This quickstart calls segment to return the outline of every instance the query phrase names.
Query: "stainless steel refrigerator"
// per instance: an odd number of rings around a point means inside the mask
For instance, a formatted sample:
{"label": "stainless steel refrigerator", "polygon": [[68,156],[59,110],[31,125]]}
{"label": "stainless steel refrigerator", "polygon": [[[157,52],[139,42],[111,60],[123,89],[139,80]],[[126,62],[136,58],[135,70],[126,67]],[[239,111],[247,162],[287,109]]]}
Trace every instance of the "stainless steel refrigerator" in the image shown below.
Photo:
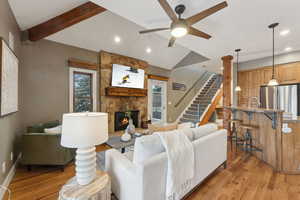
{"label": "stainless steel refrigerator", "polygon": [[300,85],[298,84],[293,84],[289,85],[280,85],[275,87],[261,86],[260,91],[260,100],[261,106],[262,108],[275,109],[284,110],[284,115],[288,118],[297,118],[297,116],[299,116],[300,111],[299,113],[300,108],[299,103],[300,98],[298,98],[298,95],[300,95]]}

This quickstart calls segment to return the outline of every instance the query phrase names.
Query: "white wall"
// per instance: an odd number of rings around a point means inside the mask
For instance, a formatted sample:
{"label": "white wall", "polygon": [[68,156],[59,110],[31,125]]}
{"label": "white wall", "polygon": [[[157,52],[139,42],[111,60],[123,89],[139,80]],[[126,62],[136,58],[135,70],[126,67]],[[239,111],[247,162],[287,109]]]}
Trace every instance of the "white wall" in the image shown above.
{"label": "white wall", "polygon": [[[261,67],[270,66],[272,65],[272,58],[271,56],[269,57],[263,58],[249,61],[240,63],[239,70],[239,71],[253,69]],[[275,64],[283,64],[287,63],[300,61],[300,51],[296,51],[294,52],[288,53],[275,56]]]}

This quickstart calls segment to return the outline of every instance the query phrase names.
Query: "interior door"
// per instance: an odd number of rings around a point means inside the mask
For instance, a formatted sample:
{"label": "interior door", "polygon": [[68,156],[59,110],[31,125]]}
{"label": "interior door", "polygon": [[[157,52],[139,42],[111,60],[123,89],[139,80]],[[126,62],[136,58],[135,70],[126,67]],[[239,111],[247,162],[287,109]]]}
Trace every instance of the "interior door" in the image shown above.
{"label": "interior door", "polygon": [[148,109],[150,117],[152,123],[165,123],[166,121],[166,111],[167,113],[166,107],[166,103],[167,97],[166,99],[167,91],[167,82],[165,81],[161,81],[157,80],[149,79],[148,88]]}

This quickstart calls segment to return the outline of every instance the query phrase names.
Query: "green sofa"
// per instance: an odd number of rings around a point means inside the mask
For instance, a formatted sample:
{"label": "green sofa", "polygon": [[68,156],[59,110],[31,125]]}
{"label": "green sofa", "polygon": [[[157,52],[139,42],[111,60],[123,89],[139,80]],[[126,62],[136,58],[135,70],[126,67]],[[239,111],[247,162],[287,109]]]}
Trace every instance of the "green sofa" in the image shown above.
{"label": "green sofa", "polygon": [[61,166],[63,171],[65,165],[66,165],[75,158],[75,149],[71,149],[62,147],[60,143],[61,138],[61,134],[52,134],[54,133],[49,134],[44,132],[44,128],[51,128],[55,127],[59,125],[59,121],[53,121],[55,122],[50,122],[42,124],[35,125],[27,128],[27,132],[22,137],[22,153],[21,164],[26,165],[30,171],[32,165],[54,165]]}

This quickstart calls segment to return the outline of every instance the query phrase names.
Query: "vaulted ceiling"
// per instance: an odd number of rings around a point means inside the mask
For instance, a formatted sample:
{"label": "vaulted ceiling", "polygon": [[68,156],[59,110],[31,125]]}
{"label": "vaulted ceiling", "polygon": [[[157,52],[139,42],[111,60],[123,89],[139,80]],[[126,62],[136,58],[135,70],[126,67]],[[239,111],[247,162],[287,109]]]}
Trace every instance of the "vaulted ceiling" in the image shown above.
{"label": "vaulted ceiling", "polygon": [[[187,48],[177,44],[174,48],[167,48],[167,39],[158,35],[152,35],[142,36],[137,32],[144,28],[132,22],[109,11],[106,11],[97,15],[56,33],[46,38],[46,39],[57,42],[82,48],[95,51],[103,50],[137,58],[148,61],[152,65],[168,69],[171,69],[192,51]],[[73,1],[52,0],[50,5],[46,0],[39,1],[33,0],[27,0],[26,2],[19,0],[10,0],[10,4],[15,15],[21,30],[26,30],[34,26],[46,21],[86,2],[85,0],[71,0]],[[114,40],[117,35],[122,40],[116,44]],[[146,52],[147,47],[152,49],[151,53]],[[203,58],[200,54],[199,57]]]}
{"label": "vaulted ceiling", "polygon": [[[213,36],[210,40],[201,39],[191,36],[187,36],[178,40],[178,43],[204,56],[214,60],[220,60],[220,57],[226,55],[234,53],[234,49],[242,47],[241,60],[244,61],[264,57],[271,55],[271,31],[266,27],[273,22],[281,23],[277,30],[276,39],[276,49],[278,54],[283,53],[286,46],[292,46],[294,50],[300,50],[300,40],[297,38],[300,33],[300,26],[297,25],[300,14],[298,10],[300,6],[300,1],[294,0],[228,0],[228,7],[209,17],[196,24],[195,27]],[[169,19],[160,6],[157,0],[132,0],[128,1],[112,0],[91,0],[94,2],[146,28],[164,27],[169,25]],[[173,8],[177,5],[182,3],[188,8],[182,17],[187,17],[223,1],[224,0],[167,0]],[[278,31],[289,28],[292,32],[286,37],[280,37]],[[163,37],[170,38],[169,31],[157,33]]]}
{"label": "vaulted ceiling", "polygon": [[[170,22],[169,19],[156,0],[132,0],[128,1],[112,0],[91,0],[95,3],[109,10],[57,33],[47,38],[47,39],[92,50],[98,51],[102,49],[146,60],[151,64],[170,69],[177,65],[181,61],[192,51],[209,59],[208,61],[204,61],[201,65],[205,65],[207,69],[215,71],[220,71],[221,64],[220,57],[234,53],[234,49],[238,48],[242,48],[241,59],[243,61],[264,57],[271,55],[271,31],[266,27],[275,21],[280,23],[276,35],[276,53],[279,54],[284,52],[285,47],[290,46],[295,50],[300,50],[300,40],[297,38],[300,33],[300,26],[297,26],[300,15],[298,9],[300,6],[300,1],[292,0],[253,0],[249,1],[235,0],[228,0],[228,7],[209,17],[196,24],[195,27],[207,33],[212,35],[212,39],[207,40],[190,36],[178,39],[174,48],[166,48],[170,35],[169,31],[165,31],[141,36],[137,32],[145,28],[152,28],[169,26]],[[9,0],[11,6],[20,27],[24,30],[45,21],[77,6],[88,1],[84,0],[51,0],[51,3],[47,0]],[[223,1],[221,0],[168,0],[173,8],[177,5],[181,3],[185,4],[187,8],[182,17],[187,17],[199,12]],[[290,29],[290,34],[284,37],[279,36],[279,30]],[[113,38],[117,35],[121,37],[121,42],[115,45]],[[149,47],[153,50],[149,55],[144,50]]]}

